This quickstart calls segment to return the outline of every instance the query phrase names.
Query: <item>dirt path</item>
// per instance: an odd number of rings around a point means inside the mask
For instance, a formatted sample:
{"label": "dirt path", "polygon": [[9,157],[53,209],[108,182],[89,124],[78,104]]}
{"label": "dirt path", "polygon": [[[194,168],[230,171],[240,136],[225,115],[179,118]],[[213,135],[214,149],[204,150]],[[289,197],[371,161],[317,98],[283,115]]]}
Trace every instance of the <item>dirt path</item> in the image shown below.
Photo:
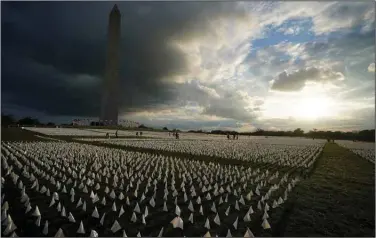
{"label": "dirt path", "polygon": [[338,236],[350,236],[375,237],[375,172],[373,164],[349,151],[342,148],[336,144],[328,143],[325,147],[321,158],[317,161],[316,168],[310,177],[300,183],[290,198],[285,210],[285,218],[281,224],[278,224],[278,232],[272,236]]}

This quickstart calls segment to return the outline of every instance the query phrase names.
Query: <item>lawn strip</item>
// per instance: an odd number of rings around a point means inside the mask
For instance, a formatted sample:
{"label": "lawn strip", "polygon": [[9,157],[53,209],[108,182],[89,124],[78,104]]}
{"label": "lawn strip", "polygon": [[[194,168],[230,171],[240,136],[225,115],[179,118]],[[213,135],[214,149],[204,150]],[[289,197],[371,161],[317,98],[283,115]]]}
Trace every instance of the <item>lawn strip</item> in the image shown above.
{"label": "lawn strip", "polygon": [[327,143],[325,147],[321,158],[318,159],[315,169],[309,178],[300,182],[285,205],[285,217],[277,226],[273,236],[330,236],[334,237],[343,236],[365,236],[374,237],[375,233],[375,220],[374,216],[375,206],[375,186],[374,165],[368,161],[360,158],[355,154],[333,143]]}

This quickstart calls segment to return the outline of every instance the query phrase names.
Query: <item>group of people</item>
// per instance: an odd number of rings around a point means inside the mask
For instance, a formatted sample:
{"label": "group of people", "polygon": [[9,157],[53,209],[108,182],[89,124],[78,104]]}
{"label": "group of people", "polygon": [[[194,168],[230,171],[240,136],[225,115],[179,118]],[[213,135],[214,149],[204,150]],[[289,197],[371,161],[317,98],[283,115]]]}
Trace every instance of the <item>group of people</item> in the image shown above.
{"label": "group of people", "polygon": [[[174,132],[172,133],[175,138],[178,139],[179,139],[179,133],[178,132]],[[169,136],[171,136],[171,134],[169,131]]]}
{"label": "group of people", "polygon": [[[110,135],[107,131],[106,136],[106,138],[110,139]],[[115,135],[116,138],[118,138],[118,130],[116,130]]]}
{"label": "group of people", "polygon": [[[232,135],[233,139],[234,140],[238,140],[239,139],[239,135],[235,134]],[[227,134],[227,139],[230,140],[231,138],[230,139],[230,134]]]}
{"label": "group of people", "polygon": [[[136,136],[140,136],[138,135],[142,136],[143,134],[143,132],[136,132]],[[118,130],[116,130],[115,135],[116,138],[118,138]],[[110,138],[110,134],[108,133],[106,133],[106,138],[110,139],[108,138]]]}

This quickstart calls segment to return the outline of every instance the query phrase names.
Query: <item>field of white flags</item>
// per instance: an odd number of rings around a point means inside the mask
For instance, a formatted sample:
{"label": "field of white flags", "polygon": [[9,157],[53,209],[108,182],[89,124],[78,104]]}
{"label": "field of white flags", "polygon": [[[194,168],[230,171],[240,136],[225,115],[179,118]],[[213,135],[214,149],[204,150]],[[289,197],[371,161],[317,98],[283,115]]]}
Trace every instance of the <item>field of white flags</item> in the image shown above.
{"label": "field of white flags", "polygon": [[[296,174],[281,170],[277,166],[228,165],[217,162],[209,162],[113,149],[91,145],[63,142],[2,142],[1,154],[2,172],[2,208],[1,215],[3,235],[8,236],[134,236],[207,236],[244,236],[248,237],[270,234],[282,219],[281,215],[290,193],[300,179]],[[229,148],[230,153],[244,159],[253,156],[258,156],[259,160],[277,162],[277,158],[285,163],[294,163],[291,157],[298,161],[296,166],[309,164],[320,150],[322,146],[312,145],[307,147],[278,147],[270,152],[268,147],[256,147],[247,149],[255,154],[246,154],[246,149],[240,152],[241,156]],[[215,153],[209,144],[209,149],[199,153]],[[240,149],[246,146],[238,145]]]}
{"label": "field of white flags", "polygon": [[[251,139],[237,140],[181,140],[115,140],[98,140],[104,143],[132,147],[157,150],[162,151],[176,152],[189,154],[197,156],[205,156],[228,159],[234,159],[249,162],[275,164],[283,166],[309,168],[313,164],[320,154],[325,144],[325,140],[314,140],[296,139],[287,144],[278,143],[274,145],[273,139],[263,141],[263,143]],[[274,140],[278,141],[279,139]]]}
{"label": "field of white flags", "polygon": [[[29,127],[25,127],[26,130],[28,130],[46,135],[53,136],[68,136],[81,137],[79,136],[86,137],[104,137],[108,132],[111,137],[115,137],[116,130],[118,132],[118,136],[122,137],[128,137],[130,136],[135,137],[137,133],[141,130],[121,130],[109,129],[87,128],[47,128]],[[224,135],[211,135],[192,133],[181,133],[184,139],[189,139],[193,140],[198,139],[211,140],[220,139],[222,140],[226,138]],[[143,131],[143,137],[158,139],[176,139],[171,133],[167,132],[149,131]]]}
{"label": "field of white flags", "polygon": [[28,130],[46,135],[55,136],[102,136],[106,134],[103,132],[92,130],[86,130],[74,128],[50,128],[32,127],[26,127],[23,129]]}
{"label": "field of white flags", "polygon": [[375,163],[375,143],[365,142],[361,142],[355,141],[357,142],[351,141],[339,140],[335,142],[337,143],[337,144],[350,150],[361,157],[373,163]]}

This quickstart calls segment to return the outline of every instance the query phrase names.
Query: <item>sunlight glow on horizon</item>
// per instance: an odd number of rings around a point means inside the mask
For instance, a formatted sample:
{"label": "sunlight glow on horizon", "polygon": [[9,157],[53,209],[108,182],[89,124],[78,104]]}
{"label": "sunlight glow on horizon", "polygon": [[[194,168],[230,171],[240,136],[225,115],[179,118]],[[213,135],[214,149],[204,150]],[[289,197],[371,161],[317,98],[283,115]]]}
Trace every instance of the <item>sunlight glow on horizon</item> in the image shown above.
{"label": "sunlight glow on horizon", "polygon": [[318,97],[316,98],[305,98],[298,103],[293,109],[293,115],[291,115],[297,119],[308,120],[313,120],[325,117],[328,117],[333,116],[330,106],[330,101],[328,98],[322,97]]}
{"label": "sunlight glow on horizon", "polygon": [[295,119],[299,121],[314,121],[318,119],[329,118],[335,118],[338,113],[336,106],[338,104],[332,97],[328,96],[323,87],[319,85],[308,87],[297,93],[292,94],[276,93],[265,102],[263,113],[263,117],[268,118],[284,118],[286,119],[291,118]]}

